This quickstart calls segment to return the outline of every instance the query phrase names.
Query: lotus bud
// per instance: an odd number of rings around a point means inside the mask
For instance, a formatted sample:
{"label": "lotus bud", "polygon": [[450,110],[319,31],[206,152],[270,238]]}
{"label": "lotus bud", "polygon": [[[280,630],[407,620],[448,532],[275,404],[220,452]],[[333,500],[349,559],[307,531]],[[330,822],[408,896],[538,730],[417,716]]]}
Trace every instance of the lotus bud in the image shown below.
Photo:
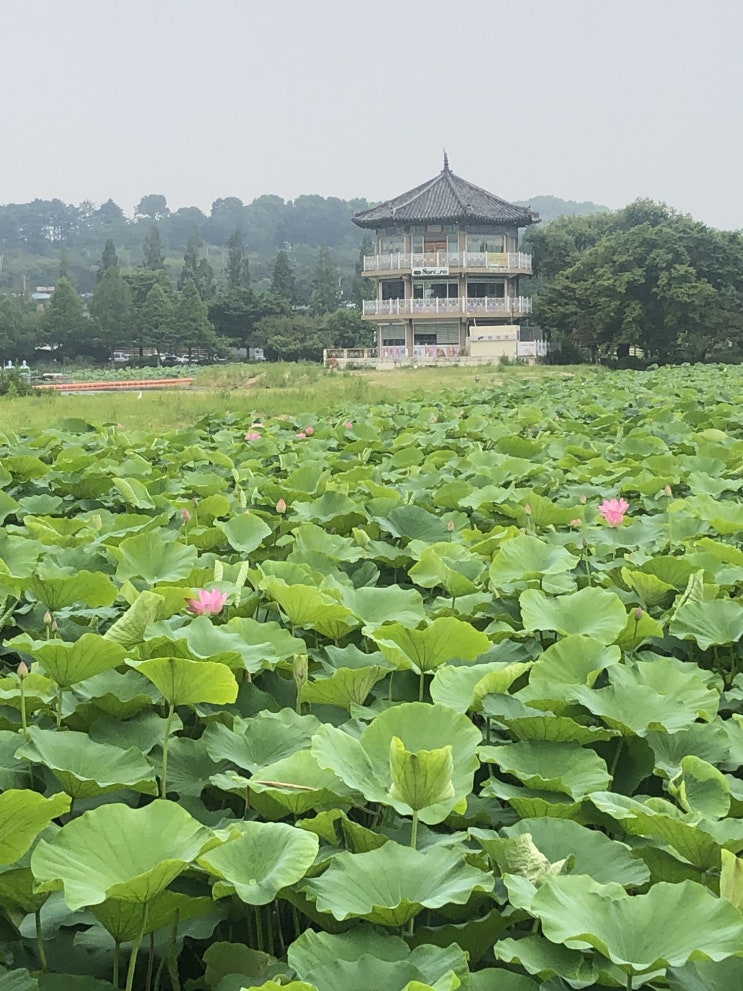
{"label": "lotus bud", "polygon": [[188,523],[191,519],[191,515],[190,511],[185,507],[181,512],[181,519],[184,523]]}
{"label": "lotus bud", "polygon": [[634,611],[634,616],[635,622],[640,622],[643,617],[644,613],[643,608],[638,606]]}
{"label": "lotus bud", "polygon": [[447,529],[449,533],[453,532],[455,529],[455,525],[453,520],[449,520],[447,523]]}
{"label": "lotus bud", "polygon": [[586,495],[581,495],[579,500],[581,505],[585,505],[587,501],[587,499]]}
{"label": "lotus bud", "polygon": [[588,548],[589,545],[586,537],[585,536],[582,540],[582,544],[583,548]]}
{"label": "lotus bud", "polygon": [[526,503],[524,506],[524,511],[527,516],[531,516],[532,512],[532,508],[530,504]]}
{"label": "lotus bud", "polygon": [[306,436],[311,436],[314,432],[314,427],[312,426],[308,426],[305,428],[305,432]]}
{"label": "lotus bud", "polygon": [[293,677],[299,692],[308,680],[308,656],[305,654],[295,654],[293,660]]}
{"label": "lotus bud", "polygon": [[664,488],[664,494],[667,498],[672,496],[672,491],[671,486],[667,484]]}
{"label": "lotus bud", "polygon": [[364,529],[357,528],[353,528],[352,535],[355,543],[361,547],[368,547],[371,543],[371,539]]}
{"label": "lotus bud", "polygon": [[281,514],[285,513],[287,509],[287,504],[283,497],[276,502],[275,508],[277,513]]}
{"label": "lotus bud", "polygon": [[28,676],[29,672],[29,668],[24,661],[21,661],[17,668],[17,673],[20,679],[23,679]]}
{"label": "lotus bud", "polygon": [[576,528],[581,526],[582,522],[580,518],[575,518],[570,521],[570,526],[572,527],[576,527]]}
{"label": "lotus bud", "polygon": [[52,613],[48,610],[44,613],[43,620],[45,626],[51,626],[53,621]]}
{"label": "lotus bud", "polygon": [[50,627],[51,631],[56,634],[57,633],[59,628],[56,620],[53,620]]}
{"label": "lotus bud", "polygon": [[350,420],[346,420],[344,423],[344,427],[347,429],[351,429],[353,426],[353,422]]}

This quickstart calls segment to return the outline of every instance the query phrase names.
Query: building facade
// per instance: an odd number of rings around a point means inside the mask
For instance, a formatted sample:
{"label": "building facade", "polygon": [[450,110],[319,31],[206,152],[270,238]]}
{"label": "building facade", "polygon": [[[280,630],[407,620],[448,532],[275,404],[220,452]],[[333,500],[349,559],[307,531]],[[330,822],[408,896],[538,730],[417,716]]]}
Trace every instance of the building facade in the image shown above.
{"label": "building facade", "polygon": [[541,341],[521,341],[520,323],[531,313],[531,300],[519,293],[519,278],[532,272],[531,257],[519,250],[519,229],[539,221],[538,213],[509,203],[452,173],[446,155],[440,175],[388,201],[353,216],[354,224],[375,232],[375,254],[365,257],[363,275],[376,283],[376,298],[363,302],[363,317],[376,325],[378,356],[384,360],[409,360],[469,356],[473,358],[525,357],[539,357]]}

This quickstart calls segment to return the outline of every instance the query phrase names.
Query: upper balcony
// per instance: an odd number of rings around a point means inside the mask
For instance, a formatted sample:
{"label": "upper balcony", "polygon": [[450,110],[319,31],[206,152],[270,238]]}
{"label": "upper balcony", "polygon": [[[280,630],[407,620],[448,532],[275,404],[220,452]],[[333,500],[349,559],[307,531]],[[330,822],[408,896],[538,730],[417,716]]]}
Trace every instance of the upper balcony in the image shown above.
{"label": "upper balcony", "polygon": [[363,301],[363,317],[369,318],[412,317],[416,319],[434,318],[444,316],[458,317],[463,316],[479,317],[494,316],[516,318],[526,316],[532,312],[532,299],[527,297],[460,297],[449,299],[413,299],[369,300]]}
{"label": "upper balcony", "polygon": [[442,251],[433,253],[399,253],[365,256],[363,275],[378,276],[386,274],[408,274],[419,277],[440,276],[460,272],[513,275],[532,275],[532,255],[521,252],[450,252]]}

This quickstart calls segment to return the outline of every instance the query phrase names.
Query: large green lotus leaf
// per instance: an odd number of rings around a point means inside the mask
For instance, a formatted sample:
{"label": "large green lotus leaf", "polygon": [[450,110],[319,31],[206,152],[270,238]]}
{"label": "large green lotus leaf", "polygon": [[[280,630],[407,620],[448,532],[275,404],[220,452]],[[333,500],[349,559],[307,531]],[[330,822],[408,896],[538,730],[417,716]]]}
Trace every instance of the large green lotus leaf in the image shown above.
{"label": "large green lotus leaf", "polygon": [[480,748],[480,757],[484,762],[496,764],[501,771],[516,777],[530,788],[561,793],[578,800],[594,791],[599,791],[607,788],[611,779],[604,760],[593,751],[574,743],[546,742],[535,740],[526,740],[501,746],[485,746]]}
{"label": "large green lotus leaf", "polygon": [[609,725],[623,732],[643,735],[649,731],[664,731],[672,733],[688,728],[699,718],[710,720],[716,715],[720,697],[719,691],[698,667],[666,657],[657,657],[651,661],[632,661],[612,668],[609,674],[610,686],[599,690],[576,688],[571,697]]}
{"label": "large green lotus leaf", "polygon": [[102,903],[91,907],[91,911],[115,941],[120,944],[136,940],[142,934],[147,935],[165,927],[172,927],[176,921],[180,924],[209,914],[214,911],[214,903],[212,897],[192,897],[185,894],[169,891],[163,891],[147,903],[109,899]]}
{"label": "large green lotus leaf", "polygon": [[[565,691],[573,685],[593,685],[602,671],[618,663],[621,657],[621,650],[615,646],[606,646],[589,636],[574,635],[558,641],[546,649],[536,660],[530,674],[528,689],[518,694],[522,696],[562,699],[567,697]],[[554,696],[539,694],[544,692],[560,692]]]}
{"label": "large green lotus leaf", "polygon": [[150,709],[157,697],[156,690],[150,681],[130,668],[123,673],[113,670],[109,670],[76,685],[75,690],[77,696],[88,700],[99,710],[118,720],[127,720],[144,709]]}
{"label": "large green lotus leaf", "polygon": [[[703,870],[717,869],[720,863],[720,851],[724,847],[737,853],[743,850],[743,831],[739,820],[724,820],[718,824],[706,823],[702,824],[694,819],[687,821],[679,810],[672,814],[654,810],[647,805],[617,794],[598,791],[590,795],[590,800],[599,810],[615,819],[626,833],[637,836],[650,837],[665,844],[691,864]],[[721,827],[712,833],[713,826]],[[675,811],[670,806],[669,813]]]}
{"label": "large green lotus leaf", "polygon": [[675,595],[677,590],[674,586],[663,581],[653,574],[647,574],[639,570],[633,570],[629,568],[621,568],[622,581],[636,592],[645,608],[657,606],[663,604],[667,606]]}
{"label": "large green lotus leaf", "polygon": [[294,539],[290,559],[294,561],[311,563],[321,557],[327,559],[336,564],[341,561],[354,562],[362,559],[366,556],[364,550],[354,539],[329,532],[327,528],[321,527],[313,523],[305,523],[293,530]]}
{"label": "large green lotus leaf", "polygon": [[122,541],[118,547],[109,547],[118,560],[117,577],[122,581],[134,578],[141,578],[152,584],[166,581],[175,582],[187,579],[196,562],[198,552],[196,548],[173,540],[166,541],[156,532],[148,532],[129,537]]}
{"label": "large green lotus leaf", "polygon": [[37,836],[56,818],[69,811],[71,803],[67,795],[59,793],[47,798],[31,790],[11,789],[0,794],[0,864],[9,865],[20,859],[30,848]]}
{"label": "large green lotus leaf", "polygon": [[682,757],[679,773],[669,782],[669,792],[676,798],[683,809],[689,813],[695,813],[709,819],[721,819],[729,814],[731,803],[731,793],[730,786],[724,775],[711,764],[693,755]]}
{"label": "large green lotus leaf", "polygon": [[636,609],[629,609],[624,630],[620,633],[615,642],[624,652],[632,652],[644,641],[655,639],[662,639],[664,635],[664,629],[662,624],[651,616],[645,610],[638,621]]}
{"label": "large green lotus leaf", "polygon": [[129,660],[128,663],[152,682],[167,701],[174,705],[194,705],[200,703],[209,703],[219,705],[234,703],[237,697],[238,686],[232,671],[223,664],[209,661],[192,661],[184,658],[170,657],[139,661]]}
{"label": "large green lotus leaf", "polygon": [[300,880],[313,864],[319,848],[319,838],[312,833],[281,823],[247,822],[241,828],[241,834],[210,850],[198,859],[198,865],[218,879],[213,888],[213,897],[219,898],[236,893],[240,900],[250,905],[264,905],[273,900],[281,889]]}
{"label": "large green lotus leaf", "polygon": [[388,622],[393,615],[400,624],[407,626],[417,626],[426,619],[426,614],[421,594],[415,589],[403,589],[397,584],[385,587],[342,588],[342,598],[344,603],[363,624],[365,634]]}
{"label": "large green lotus leaf", "polygon": [[[445,665],[438,668],[433,678],[430,689],[431,697],[434,702],[446,706],[459,712],[482,711],[484,696],[493,692],[506,693],[511,686],[532,665],[500,661],[495,661],[469,665]],[[496,678],[487,678],[495,673]]]}
{"label": "large green lotus leaf", "polygon": [[[566,819],[529,818],[501,830],[507,836],[517,836],[529,832],[538,849],[552,862],[568,857],[572,858],[571,874],[587,874],[600,883],[618,882],[624,886],[641,886],[649,881],[650,873],[643,861],[633,855],[630,846],[611,839],[597,829],[590,829],[574,821]],[[479,842],[484,831],[471,829],[471,833]]]}
{"label": "large green lotus leaf", "polygon": [[359,621],[350,609],[336,598],[313,586],[302,584],[287,585],[284,581],[276,578],[267,578],[262,581],[261,585],[268,597],[277,602],[288,618],[292,626],[313,629],[334,640],[338,640],[359,625]]}
{"label": "large green lotus leaf", "polygon": [[410,629],[396,622],[387,624],[376,629],[371,636],[385,656],[400,668],[411,668],[419,673],[428,672],[452,660],[471,661],[491,648],[492,644],[486,634],[476,629],[469,623],[454,617],[440,617],[422,629]]}
{"label": "large green lotus leaf", "polygon": [[682,968],[668,970],[668,991],[731,991],[735,988],[743,987],[743,960],[739,957],[730,957],[719,962],[711,961],[704,961],[689,963]]}
{"label": "large green lotus leaf", "polygon": [[386,531],[398,538],[416,539],[431,543],[446,541],[449,535],[446,522],[420,506],[412,505],[405,505],[393,509],[384,517],[373,517]]}
{"label": "large green lotus leaf", "polygon": [[592,946],[614,963],[638,972],[668,967],[680,967],[692,960],[722,960],[739,952],[743,938],[743,918],[735,908],[700,885],[688,880],[679,884],[657,883],[644,895],[628,896],[618,884],[600,885],[585,876],[551,877],[541,885],[532,901],[530,911],[541,921],[543,934],[554,942],[573,948]]}
{"label": "large green lotus leaf", "polygon": [[615,593],[594,587],[587,587],[573,593],[552,597],[536,589],[526,589],[519,597],[524,628],[529,631],[553,630],[563,635],[587,635],[605,645],[613,643],[626,626],[626,610],[621,600]]}
{"label": "large green lotus leaf", "polygon": [[140,509],[153,509],[155,506],[145,485],[138,479],[131,477],[127,478],[123,477],[117,477],[112,480],[112,487],[118,491],[125,505]]}
{"label": "large green lotus leaf", "polygon": [[24,589],[29,592],[50,611],[56,612],[66,607],[82,602],[91,607],[103,607],[111,605],[116,598],[117,588],[107,575],[100,572],[95,573],[85,570],[81,570],[72,575],[57,575],[37,573],[29,578],[22,580]]}
{"label": "large green lotus leaf", "polygon": [[317,679],[306,683],[301,687],[299,697],[301,702],[338,706],[349,711],[356,705],[362,706],[376,683],[386,677],[389,672],[386,667],[370,666],[363,668],[340,668],[334,671],[330,677]]}
{"label": "large green lotus leaf", "polygon": [[0,679],[0,704],[19,710],[23,704],[28,715],[40,709],[46,709],[51,701],[56,698],[57,688],[50,678],[34,670],[23,679],[23,684],[16,673]]}
{"label": "large green lotus leaf", "polygon": [[129,649],[143,641],[145,629],[158,618],[165,601],[163,596],[149,590],[142,590],[126,611],[107,631],[104,635],[105,639],[114,641]]}
{"label": "large green lotus leaf", "polygon": [[701,649],[705,650],[712,646],[736,643],[743,637],[743,606],[736,600],[727,598],[708,601],[689,599],[682,601],[672,617],[669,629],[670,634],[681,639],[693,639]]}
{"label": "large green lotus leaf", "polygon": [[210,943],[203,953],[202,958],[206,965],[205,980],[205,987],[228,991],[239,991],[240,988],[257,987],[271,975],[281,975],[278,979],[285,983],[274,987],[291,987],[287,980],[288,967],[268,953],[252,949],[243,943],[234,943],[217,941]]}
{"label": "large green lotus leaf", "polygon": [[364,519],[364,515],[361,511],[359,505],[343,492],[327,490],[319,498],[309,502],[297,501],[292,503],[292,511],[296,517],[304,522],[314,522],[333,526],[341,532],[347,532]]}
{"label": "large green lotus leaf", "polygon": [[322,724],[314,715],[298,715],[293,709],[283,709],[279,712],[260,711],[255,717],[248,719],[235,718],[232,729],[216,721],[208,725],[202,737],[208,754],[214,761],[227,760],[254,773],[258,768],[267,766],[311,745],[312,738]]}
{"label": "large green lotus leaf", "polygon": [[121,804],[112,803],[90,811],[67,823],[51,841],[40,840],[31,857],[31,869],[37,881],[37,892],[63,890],[66,903],[73,910],[99,904],[109,898],[138,903],[148,902],[161,892],[214,841],[212,834],[175,803],[163,800],[156,800],[143,808],[133,809]]}
{"label": "large green lotus leaf", "polygon": [[200,616],[180,628],[172,629],[166,622],[151,626],[147,633],[147,644],[154,654],[169,653],[168,642],[186,645],[189,653],[193,658],[214,659],[218,657],[235,669],[244,669],[254,675],[265,669],[271,669],[283,661],[291,661],[295,654],[306,652],[306,644],[275,622],[259,622],[251,618],[235,617],[226,624],[216,627],[207,616]]}
{"label": "large green lotus leaf", "polygon": [[458,597],[476,592],[478,588],[478,579],[485,569],[485,564],[482,558],[472,553],[460,544],[443,544],[429,545],[422,553],[418,561],[408,572],[410,579],[418,585],[425,588],[443,587],[447,594],[452,597]]}
{"label": "large green lotus leaf", "polygon": [[[610,986],[621,986],[616,977],[623,978],[621,972],[607,963],[602,967],[599,961],[586,956],[580,952],[551,942],[537,935],[531,935],[520,939],[507,938],[499,940],[494,948],[496,958],[506,963],[520,965],[529,973],[547,981],[551,978],[561,978],[568,983],[569,987],[581,989],[598,986],[599,982],[604,986],[604,979],[609,976]],[[501,991],[496,983],[492,991]],[[550,984],[543,984],[542,989],[550,988]],[[561,982],[557,987],[565,987]]]}
{"label": "large green lotus leaf", "polygon": [[327,871],[321,876],[306,883],[305,890],[320,911],[331,914],[340,921],[352,918],[362,918],[374,923],[391,926],[403,926],[424,908],[440,908],[448,904],[466,904],[474,891],[487,892],[492,890],[494,882],[492,875],[468,864],[461,853],[435,846],[424,851],[417,851],[390,841],[379,849],[362,854],[339,853],[335,855]]}
{"label": "large green lotus leaf", "polygon": [[476,752],[481,740],[481,733],[466,716],[439,705],[412,702],[397,705],[379,714],[357,739],[340,729],[324,724],[313,737],[312,752],[321,767],[329,768],[351,788],[370,800],[393,806],[402,814],[409,814],[408,806],[393,799],[388,792],[392,782],[389,759],[390,745],[393,738],[398,737],[408,751],[432,750],[448,745],[452,745],[454,797],[421,810],[420,819],[430,825],[440,822],[471,792],[474,773],[478,766]]}
{"label": "large green lotus leaf", "polygon": [[[139,712],[132,718],[124,720],[105,714],[98,715],[88,728],[88,736],[91,741],[101,744],[107,744],[125,750],[135,747],[142,754],[148,754],[158,745],[162,743],[165,730],[168,723],[167,717],[161,717],[156,709],[145,712]],[[183,729],[183,723],[175,713],[170,721],[170,733],[176,733]],[[171,741],[171,745],[177,741]]]}
{"label": "large green lotus leaf", "polygon": [[[281,818],[289,811],[295,815],[302,815],[309,811],[351,805],[350,790],[334,772],[320,766],[309,750],[301,750],[276,762],[258,769],[248,782],[252,803],[267,818]],[[216,775],[210,780],[222,788],[223,776]],[[264,799],[270,800],[267,807]]]}
{"label": "large green lotus leaf", "polygon": [[584,725],[565,715],[555,715],[551,713],[522,714],[511,716],[498,713],[491,710],[486,699],[483,709],[486,715],[491,715],[504,726],[519,740],[530,740],[577,743],[583,745],[609,740],[616,735],[614,731],[591,725]]}
{"label": "large green lotus leaf", "polygon": [[491,588],[495,591],[510,591],[515,583],[542,578],[547,575],[560,574],[571,571],[577,566],[579,559],[564,548],[549,543],[529,534],[522,534],[503,542],[493,557],[489,573]]}
{"label": "large green lotus leaf", "polygon": [[226,521],[218,521],[215,526],[224,533],[231,547],[235,550],[245,555],[250,554],[260,546],[264,539],[272,533],[271,528],[261,519],[255,515],[247,512],[233,517]]}
{"label": "large green lotus leaf", "polygon": [[722,849],[721,854],[720,897],[725,899],[743,913],[743,861],[728,850]]}
{"label": "large green lotus leaf", "polygon": [[504,838],[489,830],[472,830],[472,834],[482,845],[491,863],[504,875],[517,875],[526,879],[533,884],[545,877],[561,872],[566,862],[567,857],[552,863],[539,849],[528,832]]}
{"label": "large green lotus leaf", "polygon": [[122,750],[117,747],[93,742],[86,733],[67,731],[44,730],[36,726],[29,726],[27,740],[17,751],[17,756],[48,768],[60,783],[65,792],[73,798],[88,798],[128,788],[145,794],[156,795],[158,790],[152,766],[136,748]]}
{"label": "large green lotus leaf", "polygon": [[126,652],[122,646],[95,633],[84,633],[78,640],[72,643],[60,640],[34,640],[27,635],[23,634],[7,642],[7,645],[28,654],[43,667],[45,673],[58,685],[65,688],[105,671],[123,664]]}
{"label": "large green lotus leaf", "polygon": [[674,777],[680,769],[682,759],[688,755],[693,755],[717,766],[725,764],[730,758],[731,749],[729,739],[724,725],[718,720],[708,723],[697,722],[685,729],[672,733],[658,731],[646,733],[646,740],[654,752],[656,771],[668,778]]}
{"label": "large green lotus leaf", "polygon": [[470,991],[537,991],[538,985],[528,977],[497,968],[486,968],[470,975]]}
{"label": "large green lotus leaf", "polygon": [[426,985],[440,986],[438,982],[447,975],[455,974],[463,984],[468,978],[467,957],[459,946],[417,946],[412,949],[400,938],[360,925],[347,932],[335,934],[305,930],[289,948],[287,955],[288,962],[300,978],[310,981],[327,991],[347,991],[351,986],[358,991],[397,991],[404,988],[409,981],[422,981]]}

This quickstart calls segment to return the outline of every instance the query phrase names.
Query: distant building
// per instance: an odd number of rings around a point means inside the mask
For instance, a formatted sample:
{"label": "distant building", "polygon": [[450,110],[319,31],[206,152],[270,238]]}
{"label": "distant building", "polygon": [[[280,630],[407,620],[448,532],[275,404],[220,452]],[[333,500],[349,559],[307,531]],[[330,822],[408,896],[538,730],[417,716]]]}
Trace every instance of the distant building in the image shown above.
{"label": "distant building", "polygon": [[434,178],[379,205],[354,215],[354,224],[376,232],[376,253],[365,258],[363,275],[375,281],[377,298],[363,302],[363,318],[376,324],[378,358],[410,360],[467,356],[483,359],[520,356],[533,360],[546,354],[544,341],[520,341],[520,324],[531,312],[531,299],[520,294],[519,277],[532,274],[531,256],[519,251],[519,229],[540,221],[536,212],[512,204],[452,173],[445,153],[442,171]]}
{"label": "distant building", "polygon": [[36,303],[36,310],[43,311],[49,303],[55,288],[54,286],[49,287],[41,286],[37,286],[31,295],[31,299]]}

